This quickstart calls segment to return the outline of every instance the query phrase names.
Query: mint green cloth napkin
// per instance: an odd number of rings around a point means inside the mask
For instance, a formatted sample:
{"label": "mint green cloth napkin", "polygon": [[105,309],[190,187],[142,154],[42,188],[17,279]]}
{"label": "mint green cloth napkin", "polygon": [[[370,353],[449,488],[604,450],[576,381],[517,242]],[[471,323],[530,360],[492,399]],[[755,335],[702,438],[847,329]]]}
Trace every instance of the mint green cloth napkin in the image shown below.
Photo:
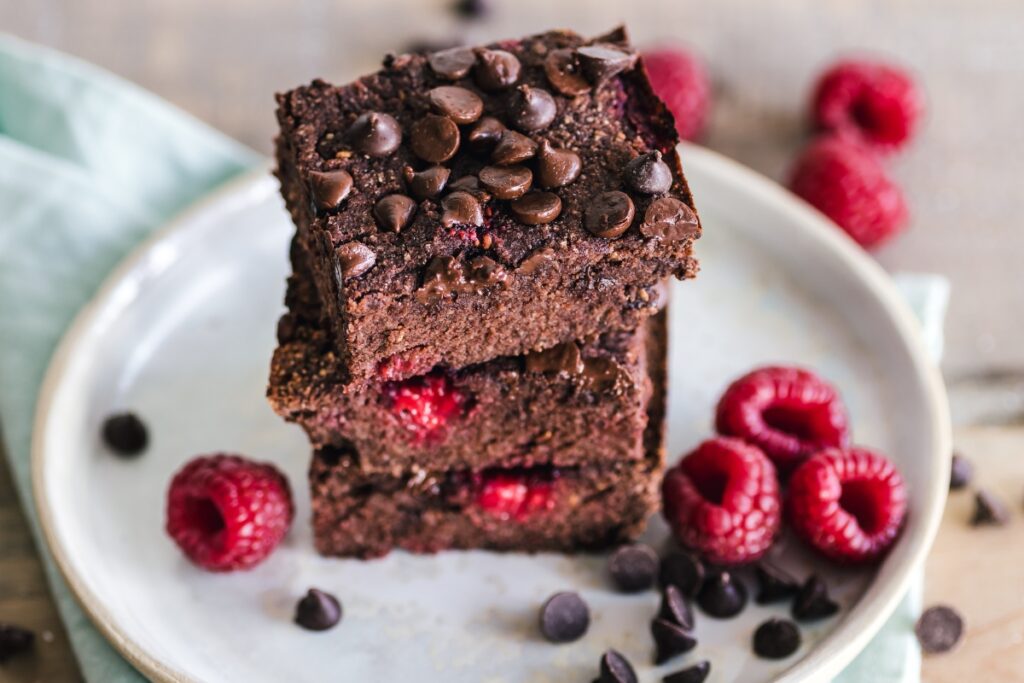
{"label": "mint green cloth napkin", "polygon": [[[59,576],[40,536],[31,501],[29,463],[31,431],[38,390],[51,355],[66,327],[110,271],[137,243],[179,211],[226,180],[262,162],[259,156],[142,90],[84,63],[0,34],[0,424],[16,485],[37,540],[55,598],[86,680],[94,682],[120,683],[142,679],[91,626]],[[910,629],[920,604],[920,581],[893,619],[840,679],[845,683],[911,683],[919,679],[919,654]],[[922,319],[932,345],[941,349],[941,325],[948,285],[938,277],[919,276],[899,282]]]}

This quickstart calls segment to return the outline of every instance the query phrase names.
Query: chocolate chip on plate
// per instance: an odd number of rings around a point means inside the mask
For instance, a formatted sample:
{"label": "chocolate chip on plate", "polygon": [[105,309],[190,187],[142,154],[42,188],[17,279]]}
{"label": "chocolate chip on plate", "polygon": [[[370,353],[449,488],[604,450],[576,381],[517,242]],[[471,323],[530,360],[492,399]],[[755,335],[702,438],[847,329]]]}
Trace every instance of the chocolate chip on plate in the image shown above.
{"label": "chocolate chip on plate", "polygon": [[508,165],[520,163],[534,156],[538,146],[536,142],[518,132],[506,129],[501,134],[492,152],[491,157],[492,162],[498,165]]}
{"label": "chocolate chip on plate", "polygon": [[551,51],[546,58],[544,64],[545,73],[549,82],[556,90],[565,95],[572,97],[583,94],[590,91],[592,86],[580,71],[575,51],[570,48],[566,48]]}
{"label": "chocolate chip on plate", "polygon": [[582,162],[579,154],[567,149],[554,147],[544,139],[536,150],[536,171],[535,178],[538,185],[543,188],[548,189],[560,187],[570,184],[578,178],[582,169]]}
{"label": "chocolate chip on plate", "polygon": [[599,683],[637,683],[638,680],[634,669],[631,664],[624,655],[613,649],[608,649],[602,656],[600,663],[600,672]]}
{"label": "chocolate chip on plate", "polygon": [[673,585],[679,589],[684,596],[692,598],[697,595],[702,585],[705,575],[705,569],[702,561],[696,555],[686,552],[673,552],[662,559],[659,571],[659,582],[662,586]]}
{"label": "chocolate chip on plate", "polygon": [[621,546],[612,553],[608,561],[608,571],[614,583],[619,590],[629,593],[647,590],[654,584],[658,569],[658,557],[654,549],[645,544],[636,543]]}
{"label": "chocolate chip on plate", "polygon": [[651,623],[651,631],[655,644],[655,653],[654,664],[659,665],[674,657],[690,651],[697,645],[697,640],[688,631],[677,624],[662,618],[656,618]]}
{"label": "chocolate chip on plate", "polygon": [[800,587],[799,581],[781,569],[762,561],[756,568],[756,575],[759,587],[755,601],[759,604],[768,604],[783,601],[795,596]]}
{"label": "chocolate chip on plate", "polygon": [[101,434],[105,443],[114,453],[124,456],[135,456],[141,454],[146,448],[148,444],[148,431],[146,426],[138,416],[130,411],[109,416],[104,421],[101,428]]}
{"label": "chocolate chip on plate", "polygon": [[545,90],[522,84],[512,93],[508,108],[508,115],[512,124],[521,131],[530,132],[541,130],[549,126],[553,121],[557,113],[557,107],[553,97]]}
{"label": "chocolate chip on plate", "polygon": [[812,574],[801,586],[792,605],[792,616],[799,621],[811,621],[826,618],[832,616],[838,612],[840,606],[830,598],[826,584],[816,575]]}
{"label": "chocolate chip on plate", "polygon": [[322,210],[327,211],[337,208],[349,195],[353,187],[353,177],[346,171],[340,169],[326,172],[316,171],[310,172],[309,178],[311,193],[316,207]]}
{"label": "chocolate chip on plate", "polygon": [[771,618],[759,625],[753,636],[753,651],[760,657],[767,659],[783,659],[791,655],[800,647],[801,641],[800,631],[795,623],[785,619]]}
{"label": "chocolate chip on plate", "polygon": [[467,19],[478,19],[486,15],[490,10],[490,3],[486,0],[455,0],[452,6],[454,12],[460,16]]}
{"label": "chocolate chip on plate", "polygon": [[382,112],[367,112],[360,115],[350,127],[347,132],[347,138],[356,150],[370,156],[377,157],[386,156],[394,152],[400,146],[402,135],[402,130],[396,119],[390,115]]}
{"label": "chocolate chip on plate", "polygon": [[310,588],[307,593],[297,604],[294,622],[307,630],[321,631],[329,629],[337,624],[342,619],[342,606],[335,596],[315,588]]}
{"label": "chocolate chip on plate", "polygon": [[454,47],[429,54],[428,62],[435,74],[446,79],[455,80],[465,77],[476,63],[476,53],[469,47]]}
{"label": "chocolate chip on plate", "polygon": [[483,213],[479,200],[467,191],[455,191],[445,197],[442,201],[442,212],[441,223],[446,227],[451,227],[455,225],[463,225],[480,226],[483,222]]}
{"label": "chocolate chip on plate", "polygon": [[375,205],[373,211],[375,218],[382,229],[397,233],[404,229],[412,220],[417,208],[417,202],[410,197],[400,194],[392,194],[382,197]]}
{"label": "chocolate chip on plate", "polygon": [[630,161],[624,169],[624,178],[631,188],[638,192],[645,194],[661,194],[667,192],[671,187],[673,180],[670,168],[662,159],[662,153],[656,150],[637,157]]}
{"label": "chocolate chip on plate", "polygon": [[973,477],[973,464],[964,456],[958,452],[954,452],[952,456],[950,483],[950,490],[958,490],[966,487],[971,481]]}
{"label": "chocolate chip on plate", "polygon": [[664,587],[658,614],[659,618],[675,623],[685,630],[693,630],[695,621],[694,615],[689,603],[678,587],[670,584]]}
{"label": "chocolate chip on plate", "polygon": [[730,618],[739,614],[745,606],[748,598],[747,590],[744,584],[731,572],[724,570],[717,570],[710,573],[705,579],[697,597],[697,603],[704,612],[710,616],[718,618]]}
{"label": "chocolate chip on plate", "polygon": [[362,242],[353,241],[341,245],[336,249],[336,253],[341,272],[342,281],[359,277],[370,269],[375,264],[376,256],[374,252]]}
{"label": "chocolate chip on plate", "polygon": [[432,163],[440,163],[453,157],[458,149],[460,141],[460,135],[458,127],[454,121],[448,117],[434,114],[426,114],[412,125],[410,133],[410,145],[413,151],[419,158]]}
{"label": "chocolate chip on plate", "polygon": [[610,44],[598,44],[580,47],[576,51],[581,70],[585,77],[592,83],[599,85],[614,76],[624,71],[632,69],[637,60],[636,54]]}
{"label": "chocolate chip on plate", "polygon": [[424,199],[436,197],[444,190],[451,173],[450,169],[439,165],[434,165],[416,173],[411,167],[406,166],[403,173],[407,185],[414,196],[419,199]]}
{"label": "chocolate chip on plate", "polygon": [[559,592],[548,598],[541,608],[539,616],[539,623],[541,632],[548,641],[556,643],[563,643],[575,641],[584,635],[589,627],[590,620],[589,609],[585,601],[576,592]]}
{"label": "chocolate chip on plate", "polygon": [[703,660],[691,666],[663,677],[662,683],[703,683],[707,678],[711,669],[710,661]]}
{"label": "chocolate chip on plate", "polygon": [[628,195],[620,191],[611,191],[603,193],[592,199],[585,213],[584,220],[586,229],[596,236],[611,239],[619,238],[630,227],[635,214],[634,204]]}
{"label": "chocolate chip on plate", "polygon": [[486,166],[479,171],[478,178],[481,185],[498,199],[515,199],[525,194],[531,186],[533,175],[528,167],[517,165],[511,166]]}
{"label": "chocolate chip on plate", "polygon": [[1004,502],[989,491],[984,489],[978,489],[975,494],[975,509],[971,522],[972,526],[1003,526],[1009,522],[1009,511]]}
{"label": "chocolate chip on plate", "polygon": [[476,50],[477,61],[474,71],[476,83],[485,90],[492,91],[505,89],[515,84],[520,75],[521,65],[517,57],[506,51],[481,48]]}
{"label": "chocolate chip on plate", "polygon": [[651,202],[646,210],[640,226],[640,233],[648,238],[657,239],[670,243],[694,238],[698,235],[700,230],[696,214],[682,201],[674,197],[660,197]]}
{"label": "chocolate chip on plate", "polygon": [[31,649],[34,642],[34,633],[26,629],[10,624],[0,624],[0,664],[2,664],[12,657],[25,652]]}
{"label": "chocolate chip on plate", "polygon": [[922,613],[915,626],[915,633],[923,651],[930,654],[944,653],[953,649],[962,639],[965,628],[963,619],[958,612],[951,607],[944,605],[937,605],[929,608]]}
{"label": "chocolate chip on plate", "polygon": [[433,109],[438,113],[448,117],[458,124],[469,124],[478,120],[483,112],[483,102],[479,96],[472,91],[462,87],[450,85],[434,87],[427,94],[427,99]]}
{"label": "chocolate chip on plate", "polygon": [[555,194],[548,192],[530,192],[515,200],[510,205],[510,209],[519,222],[529,225],[539,225],[549,223],[554,220],[560,215],[562,207],[561,199]]}

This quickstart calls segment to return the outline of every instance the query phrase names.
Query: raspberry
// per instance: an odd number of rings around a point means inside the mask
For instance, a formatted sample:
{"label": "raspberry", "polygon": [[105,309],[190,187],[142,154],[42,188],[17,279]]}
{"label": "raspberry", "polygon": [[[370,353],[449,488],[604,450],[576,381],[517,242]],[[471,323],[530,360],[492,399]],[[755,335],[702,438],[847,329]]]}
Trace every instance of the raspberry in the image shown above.
{"label": "raspberry", "polygon": [[284,475],[271,464],[253,462],[237,455],[216,454],[194,458],[175,475],[168,490],[166,531],[191,561],[207,570],[220,572],[251,568],[267,557],[286,534],[293,518],[294,508],[288,483]]}
{"label": "raspberry", "polygon": [[904,481],[895,466],[883,456],[863,448],[828,448],[811,457],[795,470],[789,482],[787,501],[787,516],[796,533],[825,556],[840,562],[861,563],[877,560],[888,550],[900,532],[906,513],[907,502]]}
{"label": "raspberry", "polygon": [[848,136],[881,152],[891,152],[903,147],[912,137],[923,109],[921,93],[905,71],[883,63],[866,61],[842,61],[829,68],[820,78],[815,88],[812,103],[812,119],[817,128],[844,136]]}
{"label": "raspberry", "polygon": [[450,378],[443,374],[436,372],[430,374],[398,382],[391,382],[384,385],[383,394],[389,408],[416,441],[424,441],[439,434],[452,418],[462,417],[468,405],[467,397],[461,392],[455,389]]}
{"label": "raspberry", "polygon": [[740,438],[757,446],[784,472],[789,471],[803,459],[825,447],[846,445],[848,438],[846,410],[838,394],[832,386],[809,371],[791,367],[769,366],[754,370],[734,381],[720,399],[716,412],[716,428],[720,434]]}
{"label": "raspberry", "polygon": [[475,477],[476,489],[476,504],[486,511],[500,518],[522,520],[536,513],[552,509],[554,505],[554,472],[528,472],[509,470],[496,470],[482,473]]}
{"label": "raspberry", "polygon": [[908,220],[908,210],[901,190],[888,176],[876,157],[862,146],[834,136],[826,136],[811,143],[802,153],[791,172],[789,184],[792,191],[830,218],[864,248],[871,249],[877,247],[900,231]]}
{"label": "raspberry", "polygon": [[643,53],[643,60],[651,84],[655,92],[664,102],[674,117],[677,131],[681,139],[694,140],[700,136],[708,119],[711,97],[711,88],[706,71],[702,63],[690,53],[676,47],[666,47]]}
{"label": "raspberry", "polygon": [[779,487],[774,465],[757,447],[734,438],[720,437],[704,442],[667,473],[662,486],[664,514],[677,540],[683,545],[699,552],[711,563],[729,565],[746,563],[761,557],[771,545],[779,529],[781,512]]}

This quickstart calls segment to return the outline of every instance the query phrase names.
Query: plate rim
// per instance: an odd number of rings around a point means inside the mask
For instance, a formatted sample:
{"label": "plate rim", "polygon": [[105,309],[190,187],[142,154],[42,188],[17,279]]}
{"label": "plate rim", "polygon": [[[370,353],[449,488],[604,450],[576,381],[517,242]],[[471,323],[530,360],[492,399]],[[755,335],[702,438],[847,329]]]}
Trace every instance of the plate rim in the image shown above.
{"label": "plate rim", "polygon": [[[890,319],[901,342],[909,351],[911,370],[924,389],[932,428],[932,465],[939,469],[930,489],[920,489],[930,502],[925,512],[917,544],[906,561],[907,566],[880,589],[871,610],[850,615],[804,657],[785,671],[778,680],[784,683],[834,677],[861,652],[895,610],[923,563],[938,531],[948,491],[949,457],[952,447],[952,426],[945,386],[938,365],[929,360],[917,320],[883,268],[825,216],[769,178],[720,153],[689,143],[679,146],[683,159],[697,159],[701,172],[729,184],[741,186],[746,193],[785,212],[794,226],[845,263],[876,299]],[[154,247],[210,209],[231,199],[241,201],[248,196],[245,191],[269,186],[270,163],[266,163],[225,183],[172,218],[142,241],[111,271],[86,305],[81,309],[63,335],[47,367],[36,404],[30,455],[33,500],[42,536],[60,574],[80,607],[115,650],[145,676],[156,681],[195,681],[190,676],[160,661],[120,628],[98,595],[94,594],[75,573],[73,563],[57,538],[50,501],[46,500],[44,484],[46,429],[51,407],[76,345],[129,274],[149,257]]]}

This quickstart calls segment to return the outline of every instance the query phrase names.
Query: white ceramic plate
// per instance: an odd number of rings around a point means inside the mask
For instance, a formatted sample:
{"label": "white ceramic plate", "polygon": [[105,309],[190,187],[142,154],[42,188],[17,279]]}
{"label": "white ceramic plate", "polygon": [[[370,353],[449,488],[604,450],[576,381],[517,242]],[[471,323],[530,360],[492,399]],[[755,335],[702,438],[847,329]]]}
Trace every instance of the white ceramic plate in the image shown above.
{"label": "white ceramic plate", "polygon": [[[684,160],[707,230],[698,247],[704,268],[698,280],[675,287],[672,306],[668,448],[671,460],[710,434],[713,403],[728,381],[761,362],[798,363],[815,369],[840,387],[851,411],[856,442],[879,448],[896,459],[910,487],[910,519],[898,546],[876,573],[840,571],[818,564],[791,540],[776,549],[795,571],[824,570],[844,606],[840,616],[808,629],[799,654],[780,662],[763,662],[750,653],[750,634],[760,621],[785,609],[753,606],[729,622],[699,616],[699,648],[685,658],[654,669],[648,623],[658,601],[654,592],[628,597],[609,590],[600,557],[452,552],[424,558],[399,553],[371,562],[320,559],[312,549],[305,475],[308,450],[300,431],[275,417],[263,397],[283,293],[290,225],[269,174],[256,174],[221,191],[168,226],[120,267],[71,329],[51,365],[39,405],[33,452],[36,501],[49,544],[68,582],[98,627],[138,669],[156,680],[221,681],[542,681],[591,680],[602,650],[613,646],[629,656],[648,682],[701,657],[713,661],[712,681],[827,680],[857,654],[891,613],[926,554],[939,520],[948,480],[949,426],[942,382],[924,357],[913,319],[881,270],[823,219],[760,176],[706,150],[684,147]],[[276,462],[288,473],[297,495],[297,522],[283,546],[254,571],[230,575],[208,574],[188,564],[162,531],[165,489],[173,472],[194,454],[228,450]],[[551,646],[536,635],[536,609],[547,595],[561,589],[580,589],[595,616],[588,636],[572,645]],[[104,451],[97,436],[102,418],[123,407],[140,412],[151,428],[152,448],[137,461],[121,461]],[[335,630],[313,635],[290,623],[295,602],[311,585],[337,593],[345,605],[345,619]],[[653,543],[665,541],[665,526],[656,519],[647,533]]]}

